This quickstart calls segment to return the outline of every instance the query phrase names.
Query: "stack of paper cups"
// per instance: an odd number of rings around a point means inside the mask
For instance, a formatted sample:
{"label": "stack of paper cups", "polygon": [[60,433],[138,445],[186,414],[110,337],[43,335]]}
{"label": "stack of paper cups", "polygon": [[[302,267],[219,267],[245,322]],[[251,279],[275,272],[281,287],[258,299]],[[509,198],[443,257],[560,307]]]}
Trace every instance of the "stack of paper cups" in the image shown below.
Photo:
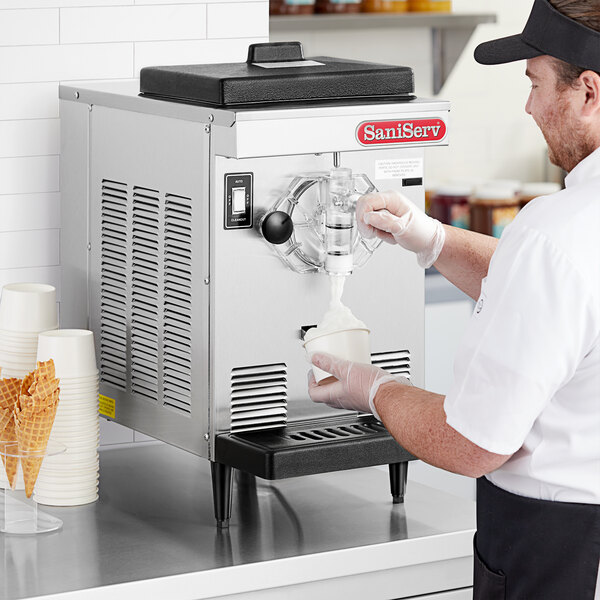
{"label": "stack of paper cups", "polygon": [[15,377],[22,378],[36,368],[36,361],[38,338],[40,332],[58,328],[58,318],[56,302],[56,289],[52,286],[43,284],[17,283],[5,285],[2,290],[2,295],[0,299],[0,362],[1,374],[3,378]]}
{"label": "stack of paper cups", "polygon": [[[58,328],[58,319],[55,288],[51,285],[30,283],[15,283],[3,286],[0,301],[0,377],[5,378],[23,378],[36,368],[38,334],[44,331]],[[7,488],[9,484],[4,469],[0,467],[0,488]],[[24,489],[22,472],[19,465],[16,488]]]}
{"label": "stack of paper cups", "polygon": [[65,445],[66,453],[47,457],[42,465],[34,493],[34,498],[38,503],[56,506],[71,506],[85,504],[95,501],[98,497],[99,462],[98,457],[99,430],[98,395],[98,372],[96,364],[93,332],[85,330],[58,330],[40,333],[37,360],[44,361],[53,358],[57,376],[60,380],[59,403],[50,439]]}

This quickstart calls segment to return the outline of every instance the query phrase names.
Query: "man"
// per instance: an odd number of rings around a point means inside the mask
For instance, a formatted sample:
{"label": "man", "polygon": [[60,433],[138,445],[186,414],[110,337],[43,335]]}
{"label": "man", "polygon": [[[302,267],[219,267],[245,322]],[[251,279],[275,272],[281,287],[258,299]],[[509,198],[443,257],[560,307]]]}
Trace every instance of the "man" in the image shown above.
{"label": "man", "polygon": [[443,275],[478,302],[455,363],[455,383],[446,397],[407,385],[378,368],[344,361],[325,354],[313,355],[312,362],[338,379],[332,384],[317,386],[311,376],[308,389],[313,400],[338,407],[374,412],[400,444],[427,463],[477,479],[477,534],[475,540],[474,599],[564,600],[600,598],[596,589],[600,554],[600,7],[598,0],[536,0],[523,34],[481,44],[474,54],[479,63],[494,64],[525,59],[532,86],[526,109],[544,134],[552,161],[569,172],[564,191],[532,201],[504,232],[501,240],[446,226],[426,216],[398,192],[373,193],[360,199],[356,214],[363,232],[415,252],[422,267],[434,264]]}

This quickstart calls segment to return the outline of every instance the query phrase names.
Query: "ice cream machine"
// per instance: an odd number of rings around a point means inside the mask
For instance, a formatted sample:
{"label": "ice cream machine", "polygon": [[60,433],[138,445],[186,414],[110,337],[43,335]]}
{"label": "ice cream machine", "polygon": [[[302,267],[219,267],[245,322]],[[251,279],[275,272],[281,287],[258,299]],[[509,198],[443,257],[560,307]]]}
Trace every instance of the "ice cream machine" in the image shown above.
{"label": "ice cream machine", "polygon": [[423,171],[424,147],[447,144],[448,102],[414,98],[411,69],[321,57],[305,60],[298,44],[259,44],[251,47],[247,63],[148,68],[142,71],[140,80],[61,85],[62,295],[60,309],[61,327],[88,327],[95,332],[100,373],[101,413],[117,422],[211,460],[216,519],[226,527],[231,512],[231,472],[237,468],[269,480],[388,463],[394,501],[403,499],[407,462],[412,458],[373,417],[312,404],[307,393],[308,363],[301,343],[305,332],[319,322],[329,300],[328,272],[348,274],[343,301],[370,328],[372,362],[391,372],[406,375],[417,385],[423,385],[424,275],[411,253],[359,237],[354,210],[357,197],[372,190],[399,189],[420,207],[424,200]]}

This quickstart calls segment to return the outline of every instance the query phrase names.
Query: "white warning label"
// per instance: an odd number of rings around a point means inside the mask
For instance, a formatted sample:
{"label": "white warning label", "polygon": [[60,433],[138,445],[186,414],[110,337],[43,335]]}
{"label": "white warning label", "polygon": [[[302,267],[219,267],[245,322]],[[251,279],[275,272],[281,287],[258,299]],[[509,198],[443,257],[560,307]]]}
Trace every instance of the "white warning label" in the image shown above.
{"label": "white warning label", "polygon": [[391,159],[375,160],[375,179],[393,179],[414,178],[423,177],[423,157],[417,157],[415,158]]}

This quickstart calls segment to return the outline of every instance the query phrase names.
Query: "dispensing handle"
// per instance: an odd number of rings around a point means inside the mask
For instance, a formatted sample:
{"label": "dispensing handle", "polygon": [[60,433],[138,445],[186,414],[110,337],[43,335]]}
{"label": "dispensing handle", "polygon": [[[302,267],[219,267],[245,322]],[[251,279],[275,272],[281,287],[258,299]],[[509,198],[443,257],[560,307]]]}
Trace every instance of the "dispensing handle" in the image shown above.
{"label": "dispensing handle", "polygon": [[283,244],[289,240],[293,232],[293,222],[291,216],[287,213],[283,211],[273,211],[264,216],[260,225],[262,234],[266,240],[272,244],[277,245]]}
{"label": "dispensing handle", "polygon": [[248,51],[247,63],[262,63],[279,62],[300,61],[304,60],[304,54],[301,42],[274,42],[272,43],[259,43],[250,45]]}

